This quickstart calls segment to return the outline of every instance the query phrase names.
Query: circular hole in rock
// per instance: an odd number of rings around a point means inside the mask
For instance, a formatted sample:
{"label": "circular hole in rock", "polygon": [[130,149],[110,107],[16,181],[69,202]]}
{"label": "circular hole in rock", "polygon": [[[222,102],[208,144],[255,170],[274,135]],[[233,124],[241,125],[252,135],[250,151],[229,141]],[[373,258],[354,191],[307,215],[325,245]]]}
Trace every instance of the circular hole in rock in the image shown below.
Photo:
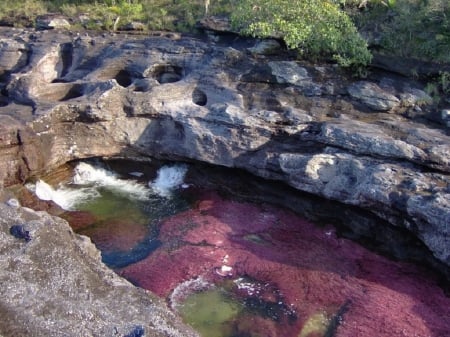
{"label": "circular hole in rock", "polygon": [[114,78],[120,86],[125,87],[127,87],[131,85],[133,81],[133,78],[130,72],[126,70],[120,70],[116,75]]}
{"label": "circular hole in rock", "polygon": [[207,97],[205,93],[201,90],[199,89],[195,89],[192,94],[192,99],[194,104],[201,106],[205,106],[207,103]]}
{"label": "circular hole in rock", "polygon": [[153,76],[160,84],[171,83],[177,82],[181,80],[183,76],[183,70],[181,67],[172,65],[157,65],[153,70]]}

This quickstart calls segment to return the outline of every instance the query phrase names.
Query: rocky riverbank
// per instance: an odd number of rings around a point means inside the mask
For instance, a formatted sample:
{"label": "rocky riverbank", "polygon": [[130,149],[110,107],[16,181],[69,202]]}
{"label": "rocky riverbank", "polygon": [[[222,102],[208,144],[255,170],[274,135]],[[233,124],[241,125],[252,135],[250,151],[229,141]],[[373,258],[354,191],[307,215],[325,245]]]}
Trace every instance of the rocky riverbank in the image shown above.
{"label": "rocky riverbank", "polygon": [[[430,98],[419,83],[391,74],[375,71],[368,79],[355,81],[331,65],[316,66],[296,61],[273,40],[269,43],[243,39],[227,34],[215,34],[209,38],[184,37],[169,32],[144,36],[43,31],[19,30],[2,28],[0,42],[0,183],[3,188],[26,181],[30,177],[48,172],[71,160],[93,157],[141,159],[153,157],[164,159],[201,162],[244,170],[263,178],[285,183],[300,191],[356,207],[384,220],[387,230],[401,228],[416,237],[432,253],[443,273],[449,276],[450,256],[449,228],[450,218],[450,142],[447,110],[428,111],[425,104]],[[31,256],[28,247],[39,243],[18,242],[8,232],[10,227],[21,219],[22,208],[2,205],[2,242],[17,246],[27,259]],[[14,249],[6,249],[3,256],[4,270],[13,268]],[[80,238],[67,234],[68,244],[73,246]],[[52,218],[50,223],[67,228],[66,224]],[[76,260],[86,264],[87,256]],[[46,231],[45,220],[39,226]],[[7,274],[3,286],[9,283]],[[51,244],[61,245],[59,239]],[[51,259],[56,269],[57,260]]]}

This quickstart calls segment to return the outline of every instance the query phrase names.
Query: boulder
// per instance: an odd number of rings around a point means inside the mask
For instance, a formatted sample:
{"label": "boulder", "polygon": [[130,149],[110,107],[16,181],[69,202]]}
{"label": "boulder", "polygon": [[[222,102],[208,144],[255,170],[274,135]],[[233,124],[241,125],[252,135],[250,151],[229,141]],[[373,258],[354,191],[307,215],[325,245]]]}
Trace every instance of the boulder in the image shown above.
{"label": "boulder", "polygon": [[450,109],[443,109],[441,112],[441,118],[443,122],[446,126],[450,128]]}
{"label": "boulder", "polygon": [[51,29],[66,29],[70,28],[71,24],[69,22],[65,17],[58,15],[50,14],[45,15],[37,16],[35,24],[36,25],[36,29],[46,30]]}
{"label": "boulder", "polygon": [[6,38],[8,39],[0,39],[0,75],[6,72],[13,72],[16,68],[19,69],[25,66],[27,61],[27,46],[22,42],[12,39]]}
{"label": "boulder", "polygon": [[198,26],[203,29],[218,32],[229,32],[238,33],[232,27],[229,18],[226,16],[206,16],[199,21]]}
{"label": "boulder", "polygon": [[374,83],[365,81],[361,81],[351,84],[348,88],[348,92],[350,96],[360,101],[367,106],[372,109],[378,111],[388,111],[400,105],[400,100],[395,96],[387,92]]}
{"label": "boulder", "polygon": [[302,85],[303,83],[311,80],[311,77],[308,73],[307,69],[300,66],[297,62],[291,61],[272,61],[268,63],[268,64],[273,74],[279,83],[297,85]]}
{"label": "boulder", "polygon": [[283,48],[281,44],[278,40],[274,39],[264,39],[260,41],[259,41],[249,48],[247,49],[252,53],[262,55],[271,55],[276,54],[283,50]]}
{"label": "boulder", "polygon": [[134,22],[130,22],[121,27],[120,26],[120,30],[129,31],[144,31],[146,28],[145,24],[141,22],[133,21]]}

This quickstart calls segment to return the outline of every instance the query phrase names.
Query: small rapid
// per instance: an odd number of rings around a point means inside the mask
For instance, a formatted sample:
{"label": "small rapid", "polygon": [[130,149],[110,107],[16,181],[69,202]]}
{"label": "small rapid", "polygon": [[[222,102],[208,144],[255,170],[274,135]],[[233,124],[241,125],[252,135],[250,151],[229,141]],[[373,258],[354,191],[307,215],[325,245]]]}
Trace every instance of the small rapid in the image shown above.
{"label": "small rapid", "polygon": [[93,187],[82,187],[74,188],[63,185],[55,189],[43,180],[39,180],[34,184],[27,184],[27,188],[35,193],[39,199],[47,201],[52,201],[63,209],[68,211],[75,210],[79,204],[91,202],[101,194]]}
{"label": "small rapid", "polygon": [[188,166],[181,164],[176,164],[178,165],[164,166],[158,170],[157,177],[153,182],[149,183],[149,185],[155,193],[165,197],[170,197],[174,189],[180,186],[183,186],[184,179],[186,174],[188,170]]}
{"label": "small rapid", "polygon": [[169,198],[174,190],[182,185],[188,169],[187,165],[180,164],[176,165],[164,166],[159,169],[155,180],[148,183],[148,186],[140,182],[130,179],[122,179],[115,173],[102,167],[83,162],[79,162],[74,169],[74,175],[71,182],[67,184],[63,184],[55,188],[51,186],[43,180],[39,180],[34,184],[28,184],[27,187],[36,194],[39,199],[48,201],[52,201],[58,205],[64,210],[71,211],[77,210],[80,205],[88,203],[101,196],[100,189],[105,189],[111,192],[133,200],[147,201],[153,193],[162,197]]}

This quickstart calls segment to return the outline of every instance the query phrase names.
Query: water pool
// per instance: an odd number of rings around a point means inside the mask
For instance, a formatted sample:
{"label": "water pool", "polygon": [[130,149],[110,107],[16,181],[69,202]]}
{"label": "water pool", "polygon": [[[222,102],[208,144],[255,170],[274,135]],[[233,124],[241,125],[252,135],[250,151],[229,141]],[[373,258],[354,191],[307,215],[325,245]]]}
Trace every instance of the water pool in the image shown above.
{"label": "water pool", "polygon": [[205,337],[270,336],[297,337],[330,336],[450,336],[450,300],[427,271],[411,264],[390,260],[376,254],[353,242],[338,236],[332,224],[318,226],[291,211],[265,203],[255,203],[225,196],[210,187],[206,188],[190,182],[185,176],[189,171],[189,166],[172,164],[160,168],[157,175],[148,181],[135,178],[141,173],[135,172],[126,179],[104,168],[93,166],[76,167],[73,182],[57,187],[46,186],[42,192],[36,185],[36,193],[50,200],[59,201],[62,194],[62,205],[67,208],[66,217],[78,233],[88,235],[102,252],[104,262],[135,285],[148,289],[162,297],[191,325]]}

